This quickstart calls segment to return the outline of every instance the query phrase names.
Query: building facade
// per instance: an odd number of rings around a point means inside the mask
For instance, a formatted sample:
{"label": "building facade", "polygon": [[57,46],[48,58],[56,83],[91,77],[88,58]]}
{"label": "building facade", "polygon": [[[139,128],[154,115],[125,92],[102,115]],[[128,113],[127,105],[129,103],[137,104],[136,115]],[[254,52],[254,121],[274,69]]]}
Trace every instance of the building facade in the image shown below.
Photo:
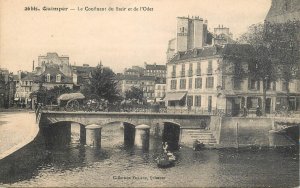
{"label": "building facade", "polygon": [[155,63],[153,64],[148,64],[145,62],[144,66],[145,66],[144,70],[144,74],[142,75],[147,76],[152,76],[154,77],[163,79],[166,78],[166,65],[159,65]]}
{"label": "building facade", "polygon": [[13,81],[13,75],[6,69],[0,69],[0,108],[8,108],[12,106],[13,105],[15,89],[15,85]]}
{"label": "building facade", "polygon": [[[168,108],[174,108],[187,110],[204,111],[210,112],[220,110],[234,116],[239,115],[245,106],[250,113],[255,112],[258,107],[261,108],[262,104],[263,93],[262,82],[250,77],[245,77],[237,79],[233,71],[234,63],[224,59],[224,51],[232,51],[227,48],[241,49],[248,47],[244,45],[228,44],[223,47],[213,46],[177,54],[167,65],[168,74],[167,75],[167,84],[165,101]],[[284,99],[286,91],[285,83],[280,81],[268,83],[267,89],[266,112],[271,113],[287,105]],[[293,80],[289,85],[290,96],[289,103],[292,110],[300,111],[300,80]],[[248,72],[248,62],[240,62],[245,72]]]}
{"label": "building facade", "polygon": [[215,45],[222,45],[230,43],[233,43],[234,42],[232,33],[231,33],[229,28],[227,27],[223,27],[223,25],[220,25],[216,28],[214,28],[213,39],[212,38],[213,42],[211,42]]}
{"label": "building facade", "polygon": [[152,76],[138,76],[124,75],[120,75],[118,76],[119,84],[120,91],[124,96],[126,91],[131,89],[132,87],[136,87],[141,89],[143,91],[143,95],[145,99],[149,102],[153,102],[154,100],[155,95],[154,94],[155,82],[156,78]]}
{"label": "building facade", "polygon": [[163,99],[165,98],[166,92],[166,84],[164,83],[159,83],[155,84],[154,92],[155,102],[158,103],[163,103],[164,106],[165,103]]}
{"label": "building facade", "polygon": [[[214,45],[208,45],[206,41],[207,37],[203,37],[204,32],[193,32],[201,36],[196,36],[192,39],[189,39],[191,31],[189,23],[194,20],[179,18],[177,25],[177,50],[173,56],[167,63],[166,95],[165,99],[167,108],[172,108],[184,110],[207,111],[205,112],[221,111],[234,116],[241,114],[241,111],[245,108],[251,113],[262,107],[263,95],[263,82],[246,75],[240,78],[234,71],[239,63],[245,73],[249,72],[249,62],[239,61],[237,64],[224,57],[237,55],[230,53],[235,53],[240,51],[245,54],[251,52],[250,45],[235,44],[231,41],[232,35],[227,27],[219,27],[214,29]],[[291,110],[300,111],[300,80],[295,79],[288,83],[289,93],[289,99],[287,100],[286,83],[281,80],[267,83],[266,104],[266,112],[271,113],[289,105]],[[194,39],[203,40],[199,43],[193,42]],[[178,34],[179,30],[183,34]]]}

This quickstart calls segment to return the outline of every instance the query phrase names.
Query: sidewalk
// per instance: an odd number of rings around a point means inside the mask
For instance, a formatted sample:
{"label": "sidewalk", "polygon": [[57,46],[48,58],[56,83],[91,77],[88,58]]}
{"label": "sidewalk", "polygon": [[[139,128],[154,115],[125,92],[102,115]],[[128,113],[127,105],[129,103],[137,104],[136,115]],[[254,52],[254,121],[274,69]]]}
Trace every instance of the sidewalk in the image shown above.
{"label": "sidewalk", "polygon": [[16,112],[1,112],[0,115],[0,133],[1,131],[0,138],[0,159],[1,159],[9,155],[17,150],[21,148],[33,140],[36,136],[39,130],[39,128],[35,121],[35,115],[33,112],[23,111],[19,112],[15,111]]}

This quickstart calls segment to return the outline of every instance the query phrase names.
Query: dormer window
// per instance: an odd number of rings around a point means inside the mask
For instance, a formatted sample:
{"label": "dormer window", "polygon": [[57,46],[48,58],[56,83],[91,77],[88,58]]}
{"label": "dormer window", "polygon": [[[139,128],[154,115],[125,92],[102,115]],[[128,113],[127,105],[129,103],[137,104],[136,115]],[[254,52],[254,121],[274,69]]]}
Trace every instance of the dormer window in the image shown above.
{"label": "dormer window", "polygon": [[46,77],[46,82],[50,82],[50,74],[47,74]]}
{"label": "dormer window", "polygon": [[61,75],[59,74],[57,75],[56,76],[56,82],[61,82]]}

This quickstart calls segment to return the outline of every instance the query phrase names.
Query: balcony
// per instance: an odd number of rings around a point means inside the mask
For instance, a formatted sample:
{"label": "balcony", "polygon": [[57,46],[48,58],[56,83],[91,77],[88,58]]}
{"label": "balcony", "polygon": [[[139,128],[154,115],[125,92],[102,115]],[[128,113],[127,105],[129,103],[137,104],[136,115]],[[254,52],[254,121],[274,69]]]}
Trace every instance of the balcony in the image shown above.
{"label": "balcony", "polygon": [[211,75],[212,73],[212,68],[207,68],[207,75]]}
{"label": "balcony", "polygon": [[176,72],[172,72],[171,75],[172,78],[176,78]]}
{"label": "balcony", "polygon": [[180,71],[180,75],[181,77],[185,77],[185,71]]}

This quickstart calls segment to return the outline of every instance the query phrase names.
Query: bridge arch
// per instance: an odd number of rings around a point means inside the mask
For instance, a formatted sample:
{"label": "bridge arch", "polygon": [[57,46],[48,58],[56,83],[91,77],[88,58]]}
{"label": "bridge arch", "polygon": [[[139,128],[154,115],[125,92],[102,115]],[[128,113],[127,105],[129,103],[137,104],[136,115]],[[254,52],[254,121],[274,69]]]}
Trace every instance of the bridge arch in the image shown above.
{"label": "bridge arch", "polygon": [[291,124],[291,125],[282,130],[286,135],[287,136],[293,140],[296,144],[299,144],[299,132],[300,124]]}
{"label": "bridge arch", "polygon": [[41,126],[40,130],[45,140],[46,147],[49,148],[56,147],[61,148],[66,146],[70,144],[72,139],[72,127],[73,129],[75,124],[79,125],[78,131],[79,137],[80,142],[85,142],[85,126],[83,123],[74,121],[57,121],[59,122],[50,123],[46,126]]}
{"label": "bridge arch", "polygon": [[167,142],[170,150],[175,150],[179,149],[180,135],[181,129],[181,125],[178,123],[170,121],[164,121],[163,124],[162,140],[163,142]]}
{"label": "bridge arch", "polygon": [[105,144],[109,143],[113,145],[119,145],[120,143],[120,139],[121,137],[123,141],[122,141],[125,147],[134,145],[135,135],[135,127],[136,125],[130,122],[126,121],[118,120],[114,120],[116,121],[110,121],[101,125],[102,127],[102,131],[101,135],[102,139],[102,143]]}

